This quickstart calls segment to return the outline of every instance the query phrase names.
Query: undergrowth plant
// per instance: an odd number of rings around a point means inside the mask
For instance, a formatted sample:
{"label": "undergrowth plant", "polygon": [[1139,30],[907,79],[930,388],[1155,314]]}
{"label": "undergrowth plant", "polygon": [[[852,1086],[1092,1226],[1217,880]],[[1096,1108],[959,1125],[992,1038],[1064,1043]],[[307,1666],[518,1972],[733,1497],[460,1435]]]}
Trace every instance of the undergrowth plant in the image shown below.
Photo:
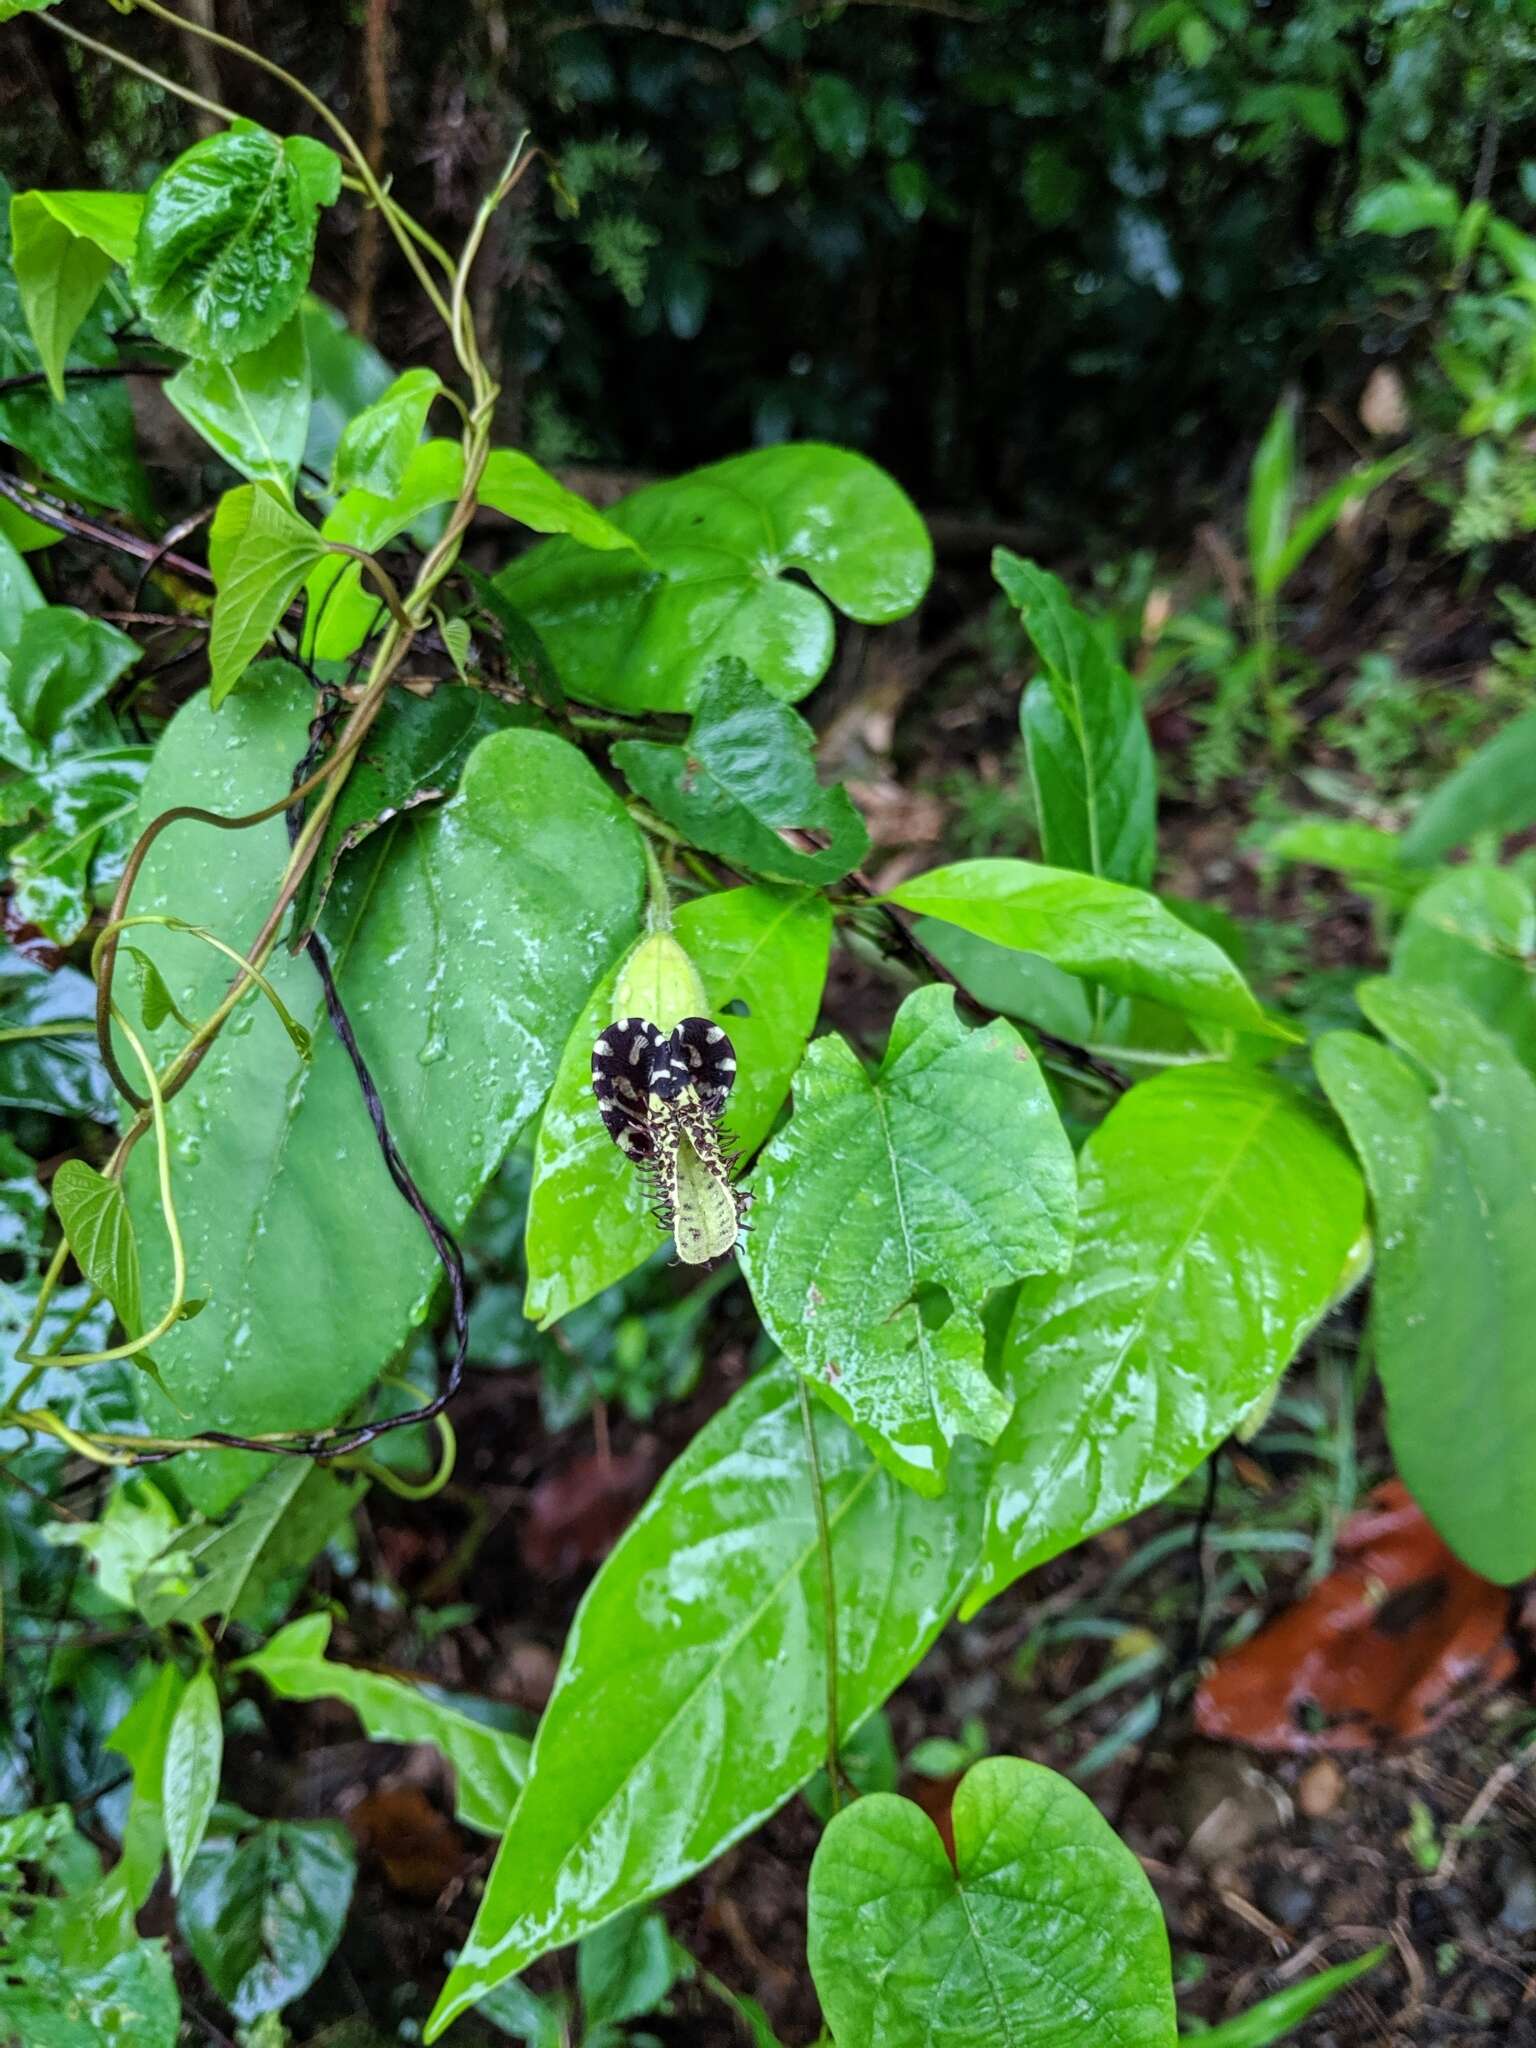
{"label": "undergrowth plant", "polygon": [[[47,1500],[81,1464],[114,1476],[99,1516],[18,1521],[10,1574],[22,1586],[60,1546],[90,1559],[89,1601],[145,1647],[98,1702],[129,1784],[108,1868],[61,1798],[0,1821],[0,2033],[23,2041],[176,2040],[179,2004],[167,1946],[135,1925],[167,1866],[182,1937],[223,2008],[262,2042],[327,1965],[352,1893],[353,1848],[335,1822],[256,1817],[220,1799],[226,1710],[244,1698],[343,1699],[375,1739],[435,1743],[455,1769],[459,1819],[502,1844],[425,2030],[432,2041],[475,2009],[524,2039],[559,2039],[569,2019],[517,1981],[544,1954],[577,1943],[586,2040],[612,2039],[684,1970],[647,1904],[699,1871],[816,1777],[831,1815],[811,1872],[809,1961],[837,2044],[1088,2039],[1167,2048],[1176,2029],[1166,1930],[1140,1865],[1078,1788],[1017,1757],[975,1760],[956,1794],[953,1859],[920,1809],[888,1791],[854,1798],[842,1752],[951,1619],[1176,1488],[1254,1409],[1366,1264],[1364,1162],[1380,1231],[1376,1342],[1399,1462],[1438,1527],[1476,1568],[1511,1583],[1536,1568],[1530,1226],[1536,1163],[1529,883],[1518,869],[1434,867],[1456,839],[1509,821],[1462,781],[1381,861],[1419,877],[1390,972],[1360,992],[1374,1035],[1333,1034],[1308,1057],[1191,908],[1158,897],[1154,763],[1135,685],[1053,576],[1004,551],[994,565],[1039,658],[1021,713],[1045,861],[963,859],[876,892],[861,871],[870,840],[848,792],[822,786],[801,700],[832,661],[835,611],[875,626],[917,606],[932,568],[925,529],[897,485],[858,456],[825,445],[770,446],[633,494],[604,516],[495,434],[497,393],[472,318],[476,251],[535,152],[520,142],[456,254],[404,211],[340,120],[280,72],[319,136],[276,136],[228,112],[146,192],[18,192],[0,298],[0,433],[18,462],[0,481],[0,738],[16,919],[57,949],[88,942],[92,974],[17,966],[0,1076],[12,1106],[116,1122],[115,1138],[58,1166],[46,1206],[29,1153],[7,1142],[4,1434],[17,1501]],[[302,1601],[307,1570],[370,1484],[427,1495],[454,1470],[453,1400],[472,1341],[459,1233],[516,1140],[530,1148],[522,1314],[548,1331],[636,1272],[657,1242],[637,1164],[650,1168],[685,1259],[736,1258],[762,1331],[761,1364],[676,1458],[591,1583],[533,1740],[427,1688],[332,1658],[329,1614]],[[318,223],[344,184],[376,208],[439,322],[455,371],[380,369],[305,292]],[[142,369],[236,478],[201,516],[165,526],[137,456],[122,380]],[[60,532],[138,561],[142,591],[114,622],[46,599],[33,566]],[[883,1048],[816,1030],[833,946],[886,966],[898,1000]],[[1255,549],[1258,589],[1275,592],[1309,529],[1271,476]],[[146,672],[148,636],[206,651],[206,682],[167,719]],[[430,1425],[440,1454],[427,1477],[402,1470],[398,1441]],[[412,1333],[441,1311],[449,1336],[440,1380]],[[762,2041],[762,2014],[713,1985]]]}

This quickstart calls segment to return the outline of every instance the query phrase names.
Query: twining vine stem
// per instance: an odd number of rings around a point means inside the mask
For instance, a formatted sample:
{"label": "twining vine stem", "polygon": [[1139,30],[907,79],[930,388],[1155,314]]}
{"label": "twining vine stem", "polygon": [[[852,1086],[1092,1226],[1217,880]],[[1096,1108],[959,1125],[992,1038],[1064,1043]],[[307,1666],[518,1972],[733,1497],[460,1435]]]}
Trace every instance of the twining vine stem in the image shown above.
{"label": "twining vine stem", "polygon": [[[300,81],[264,56],[152,0],[137,0],[143,10],[247,60],[292,89],[330,129],[356,173],[346,181],[379,210],[441,319],[470,386],[470,404],[449,393],[463,420],[464,479],[441,533],[403,597],[371,557],[364,563],[384,592],[389,618],[372,657],[364,688],[321,764],[311,771],[318,735],[288,794],[260,810],[233,819],[192,806],[178,806],[152,819],[129,856],[96,954],[98,1039],[108,1071],[135,1112],[108,1161],[106,1176],[119,1181],[137,1141],[152,1128],[157,1136],[162,1205],[172,1245],[175,1280],[171,1310],[151,1334],[105,1353],[61,1361],[56,1353],[33,1362],[23,1389],[48,1365],[138,1353],[183,1312],[185,1291],[184,1259],[171,1195],[165,1105],[189,1080],[235,1009],[259,984],[285,918],[319,850],[330,814],[399,667],[430,615],[434,594],[451,571],[477,504],[498,390],[480,354],[468,297],[469,275],[492,216],[534,159],[523,136],[481,207],[457,263],[390,197],[345,125]],[[290,853],[273,904],[243,957],[238,969],[224,996],[159,1074],[111,996],[120,935],[132,923],[127,908],[145,857],[162,831],[180,820],[245,830],[281,813],[289,816]],[[337,989],[323,942],[311,933],[305,946],[319,976],[330,1021],[355,1070],[383,1157],[398,1190],[420,1218],[449,1280],[455,1353],[439,1395],[411,1413],[355,1426],[245,1438],[214,1430],[186,1439],[76,1431],[47,1409],[18,1410],[14,1398],[0,1413],[0,1421],[49,1434],[100,1464],[142,1464],[211,1445],[332,1458],[354,1453],[386,1431],[439,1417],[458,1387],[468,1349],[466,1287],[461,1257],[450,1233],[423,1198],[402,1159]],[[64,35],[224,121],[238,118],[230,111],[49,14],[40,18]],[[23,1351],[35,1340],[69,1252],[62,1240],[45,1272]],[[116,534],[96,534],[0,481],[4,494],[67,530],[115,541]],[[147,1095],[131,1086],[116,1057],[113,1027],[122,1033],[143,1070]],[[448,296],[427,268],[423,253],[440,267]],[[151,543],[141,544],[151,559],[169,559]]]}

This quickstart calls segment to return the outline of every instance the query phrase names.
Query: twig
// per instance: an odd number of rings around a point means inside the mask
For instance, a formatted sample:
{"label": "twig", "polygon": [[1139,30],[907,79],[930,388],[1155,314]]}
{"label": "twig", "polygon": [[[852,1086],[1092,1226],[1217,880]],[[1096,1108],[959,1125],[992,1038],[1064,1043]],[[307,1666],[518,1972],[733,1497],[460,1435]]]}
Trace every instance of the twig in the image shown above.
{"label": "twig", "polygon": [[213,579],[208,567],[166,550],[159,544],[97,520],[83,517],[58,501],[0,471],[0,497],[4,497],[35,520],[73,538],[108,546],[153,564],[161,563],[201,582],[211,584]]}
{"label": "twig", "polygon": [[[168,379],[175,373],[176,366],[140,363],[65,368],[63,375],[67,382],[82,382],[117,379],[136,376],[159,380]],[[0,397],[22,390],[47,384],[47,372],[40,369],[0,378]]]}

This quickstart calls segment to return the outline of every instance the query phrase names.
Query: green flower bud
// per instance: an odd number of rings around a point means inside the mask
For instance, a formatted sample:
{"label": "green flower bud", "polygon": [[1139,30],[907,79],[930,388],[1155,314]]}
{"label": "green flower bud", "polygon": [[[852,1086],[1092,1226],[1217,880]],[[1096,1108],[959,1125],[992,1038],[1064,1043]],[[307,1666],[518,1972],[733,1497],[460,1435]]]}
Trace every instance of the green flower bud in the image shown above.
{"label": "green flower bud", "polygon": [[655,932],[640,940],[620,971],[615,996],[615,1017],[643,1016],[668,1034],[685,1017],[709,1014],[708,998],[701,979],[690,957],[670,932]]}

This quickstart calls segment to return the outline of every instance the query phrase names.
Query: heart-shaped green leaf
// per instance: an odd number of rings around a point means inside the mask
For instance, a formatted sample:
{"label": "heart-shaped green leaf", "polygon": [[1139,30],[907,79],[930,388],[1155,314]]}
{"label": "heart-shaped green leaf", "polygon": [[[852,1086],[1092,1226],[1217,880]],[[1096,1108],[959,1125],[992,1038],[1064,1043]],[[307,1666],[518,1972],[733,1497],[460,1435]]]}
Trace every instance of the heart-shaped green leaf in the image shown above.
{"label": "heart-shaped green leaf", "polygon": [[328,552],[319,533],[268,484],[248,484],[224,493],[209,532],[209,563],[217,586],[209,650],[212,704],[216,709],[236,686],[271,635],[311,569]]}
{"label": "heart-shaped green leaf", "polygon": [[[818,1536],[794,1376],[778,1366],[753,1377],[680,1454],[600,1570],[568,1636],[557,1683],[536,1737],[529,1777],[486,1888],[474,1926],[426,2030],[430,2041],[494,1985],[630,1907],[682,1882],[768,1816],[814,1773],[825,1754],[824,1602]],[[821,1412],[816,1423],[838,1602],[839,1712],[851,1732],[923,1656],[951,1609],[974,1553],[979,1470],[967,1460],[966,1483],[942,1503],[926,1502],[888,1478],[836,1419]]]}
{"label": "heart-shaped green leaf", "polygon": [[[863,859],[870,842],[863,820],[843,787],[822,788],[815,770],[815,735],[803,719],[759,684],[742,663],[727,658],[703,680],[687,745],[673,746],[644,741],[619,741],[610,755],[643,800],[694,845],[723,858],[739,870],[773,879],[819,885],[838,880]],[[796,849],[780,835],[787,826],[827,835],[825,850]]]}
{"label": "heart-shaped green leaf", "polygon": [[[342,869],[323,923],[340,985],[405,1161],[437,1213],[455,1228],[549,1087],[561,1049],[593,983],[635,931],[644,884],[642,846],[623,809],[576,750],[546,734],[506,730],[476,748],[453,801],[380,830]],[[430,1305],[439,1271],[425,1232],[389,1181],[350,1062],[327,1021],[313,964],[282,953],[269,964],[273,986],[314,1036],[314,1058],[303,1066],[265,1002],[242,1011],[169,1109],[175,1185],[194,1293],[209,1300],[203,1314],[174,1328],[156,1352],[169,1388],[194,1421],[244,1433],[332,1422],[360,1397]],[[235,815],[258,808],[285,789],[307,742],[310,695],[279,678],[259,694],[238,693],[215,719],[204,697],[186,706],[163,739],[145,789],[144,816],[184,802]],[[145,864],[135,908],[168,911],[241,942],[258,928],[288,851],[281,818],[243,833],[206,833],[189,857],[187,824],[161,837]],[[149,927],[139,937],[183,1011],[205,1016],[226,984],[226,963],[190,936]],[[146,1299],[168,1298],[150,1143],[129,1162],[128,1187],[143,1245]],[[249,1460],[220,1458],[199,1504],[222,1503],[249,1472]]]}
{"label": "heart-shaped green leaf", "polygon": [[540,634],[573,696],[622,709],[682,711],[691,708],[706,673],[720,656],[737,655],[770,691],[793,702],[823,676],[832,656],[835,626],[827,602],[784,572],[798,570],[837,608],[863,623],[884,623],[909,613],[921,600],[932,574],[932,549],[918,513],[892,479],[859,455],[819,444],[788,444],[752,452],[635,493],[613,508],[608,518],[639,545],[644,558],[614,555],[598,561],[559,541],[533,550],[501,572],[497,583]]}
{"label": "heart-shaped green leaf", "polygon": [[268,343],[297,309],[309,278],[319,209],[333,202],[340,187],[341,161],[327,146],[302,136],[280,139],[251,121],[235,120],[230,127],[191,146],[162,171],[148,192],[139,228],[131,281],[142,312],[157,339],[194,357],[228,360]]}
{"label": "heart-shaped green leaf", "polygon": [[872,1077],[840,1036],[817,1039],[794,1080],[795,1114],[763,1155],[755,1176],[758,1200],[743,1262],[764,1327],[826,1400],[903,1480],[928,1494],[941,1492],[951,1445],[962,1432],[995,1441],[1012,1403],[986,1376],[980,1311],[989,1293],[1026,1273],[1062,1267],[1071,1255],[1075,1187],[1072,1153],[1037,1064],[1015,1030],[1001,1021],[971,1032],[955,1016],[952,991],[935,985],[909,995],[894,1022],[884,1062]]}
{"label": "heart-shaped green leaf", "polygon": [[954,1864],[930,1818],[917,1805],[889,1793],[863,1797],[832,1819],[815,1854],[810,1881],[808,1955],[819,1996],[839,2048],[1076,2048],[1095,2040],[1121,2048],[1175,2048],[1176,2026],[1168,1940],[1157,1898],[1135,1858],[1084,1794],[1051,1771],[1022,1759],[996,1756],[972,1766],[953,1801]]}
{"label": "heart-shaped green leaf", "polygon": [[1069,1275],[1024,1282],[1008,1334],[1004,1365],[1016,1404],[996,1451],[981,1570],[967,1601],[971,1612],[1029,1569],[1163,1496],[1227,1436],[1288,1363],[1333,1296],[1364,1215],[1362,1182],[1347,1152],[1307,1098],[1257,1069],[1213,1064],[1168,1073],[1132,1088],[1094,1133],[1079,1156],[1080,1231]]}

